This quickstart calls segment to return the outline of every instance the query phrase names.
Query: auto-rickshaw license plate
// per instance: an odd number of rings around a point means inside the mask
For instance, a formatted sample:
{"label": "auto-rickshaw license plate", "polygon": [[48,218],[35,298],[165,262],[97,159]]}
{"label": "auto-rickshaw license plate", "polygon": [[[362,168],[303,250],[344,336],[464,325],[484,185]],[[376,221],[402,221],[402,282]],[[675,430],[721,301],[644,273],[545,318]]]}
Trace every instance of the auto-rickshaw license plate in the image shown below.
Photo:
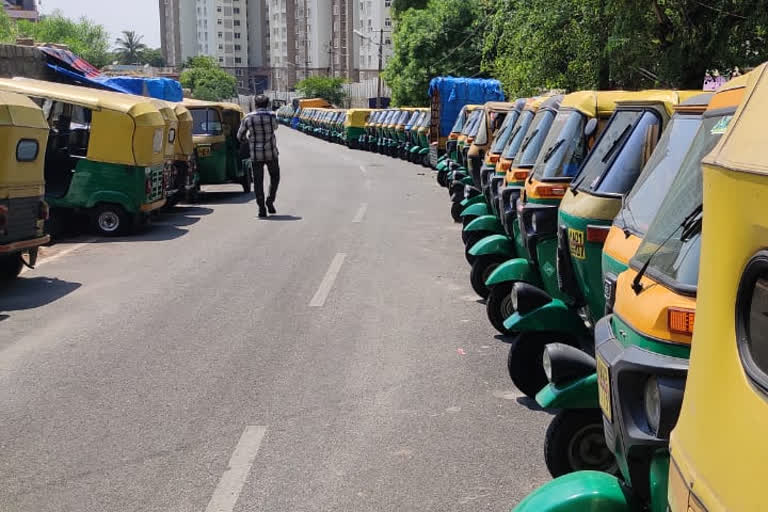
{"label": "auto-rickshaw license plate", "polygon": [[598,385],[599,404],[604,414],[609,419],[607,420],[612,421],[611,393],[610,386],[610,374],[608,365],[598,356],[596,361]]}
{"label": "auto-rickshaw license plate", "polygon": [[209,146],[202,146],[198,148],[198,156],[201,157],[206,157],[210,155],[211,153],[211,147]]}
{"label": "auto-rickshaw license plate", "polygon": [[568,230],[568,236],[570,252],[573,257],[581,259],[585,259],[584,232],[570,228]]}

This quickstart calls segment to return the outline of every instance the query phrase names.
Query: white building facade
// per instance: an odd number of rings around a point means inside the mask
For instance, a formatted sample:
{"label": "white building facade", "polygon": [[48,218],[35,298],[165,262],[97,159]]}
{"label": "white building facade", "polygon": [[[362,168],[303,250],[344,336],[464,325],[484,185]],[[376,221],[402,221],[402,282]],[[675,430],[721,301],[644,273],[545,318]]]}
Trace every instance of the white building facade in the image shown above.
{"label": "white building facade", "polygon": [[359,15],[356,29],[365,35],[365,38],[361,38],[361,43],[359,47],[359,79],[364,80],[378,77],[379,53],[379,43],[383,41],[382,52],[382,65],[386,65],[393,52],[392,36],[393,24],[391,9],[391,0],[356,0],[359,5]]}

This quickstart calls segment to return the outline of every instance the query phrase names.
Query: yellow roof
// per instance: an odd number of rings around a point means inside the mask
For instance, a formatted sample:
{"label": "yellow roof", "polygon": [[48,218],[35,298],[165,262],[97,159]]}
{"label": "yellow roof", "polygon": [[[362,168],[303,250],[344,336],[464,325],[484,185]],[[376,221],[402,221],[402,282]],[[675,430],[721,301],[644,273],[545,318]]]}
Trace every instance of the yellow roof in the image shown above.
{"label": "yellow roof", "polygon": [[199,100],[188,98],[184,98],[182,104],[188,108],[190,107],[213,108],[221,108],[225,110],[234,110],[238,111],[242,113],[243,112],[242,108],[238,105],[233,103],[225,102],[214,102]]}
{"label": "yellow roof", "polygon": [[497,111],[507,111],[515,109],[515,103],[492,101],[488,101],[483,106],[486,110]]}
{"label": "yellow roof", "polygon": [[5,126],[14,126],[32,128],[36,128],[48,130],[49,126],[45,118],[41,109],[35,103],[25,96],[17,94],[5,92],[0,92],[0,125]]}
{"label": "yellow roof", "polygon": [[470,104],[468,104],[463,107],[466,111],[468,113],[473,111],[477,109],[482,107],[482,105]]}
{"label": "yellow roof", "polygon": [[350,126],[359,126],[365,123],[369,118],[372,112],[372,109],[350,109],[347,114],[347,117],[345,121],[345,125]]}
{"label": "yellow roof", "polygon": [[731,81],[717,91],[718,94],[726,88],[732,89],[741,86],[746,80],[746,89],[743,100],[730,123],[727,130],[711,153],[702,161],[706,164],[730,170],[764,175],[768,174],[768,153],[762,149],[764,144],[765,120],[768,116],[768,71],[767,64],[763,64],[747,75]]}
{"label": "yellow roof", "polygon": [[561,108],[568,108],[577,110],[590,117],[594,117],[611,113],[615,110],[617,101],[631,99],[638,93],[625,91],[578,91],[564,96],[561,104]]}
{"label": "yellow roof", "polygon": [[699,90],[646,90],[636,92],[631,99],[619,100],[616,102],[620,105],[630,106],[631,105],[640,105],[659,104],[663,105],[669,115],[674,113],[675,106],[680,104],[690,98],[700,95],[703,92]]}
{"label": "yellow roof", "polygon": [[136,106],[141,104],[152,103],[152,99],[144,97],[71,85],[17,77],[12,79],[0,79],[0,90],[22,94],[35,97],[44,97],[77,105],[94,110],[106,109],[126,113],[130,113]]}

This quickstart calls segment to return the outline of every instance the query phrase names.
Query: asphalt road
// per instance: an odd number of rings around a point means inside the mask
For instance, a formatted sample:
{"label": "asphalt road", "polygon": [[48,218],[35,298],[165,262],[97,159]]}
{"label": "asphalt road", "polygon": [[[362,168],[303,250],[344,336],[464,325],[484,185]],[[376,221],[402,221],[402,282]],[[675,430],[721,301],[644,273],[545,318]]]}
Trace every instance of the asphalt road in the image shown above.
{"label": "asphalt road", "polygon": [[199,205],[178,207],[138,237],[67,245],[0,294],[0,511],[221,511],[505,511],[549,477],[543,463],[542,442],[550,416],[529,406],[506,376],[506,345],[497,339],[470,287],[458,226],[450,222],[448,197],[426,169],[384,156],[350,150],[282,128],[279,135],[283,176],[276,219],[258,220],[256,203],[233,186],[216,187]]}

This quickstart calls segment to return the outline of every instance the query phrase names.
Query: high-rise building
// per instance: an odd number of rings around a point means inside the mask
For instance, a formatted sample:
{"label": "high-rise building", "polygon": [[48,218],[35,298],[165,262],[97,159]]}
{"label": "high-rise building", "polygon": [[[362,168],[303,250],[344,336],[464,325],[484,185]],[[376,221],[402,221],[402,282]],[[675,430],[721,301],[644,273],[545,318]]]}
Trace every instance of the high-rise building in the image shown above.
{"label": "high-rise building", "polygon": [[36,0],[0,0],[0,5],[12,20],[17,20],[22,19],[32,21],[38,21],[39,17],[39,14]]}
{"label": "high-rise building", "polygon": [[393,23],[391,9],[391,0],[359,0],[360,8],[356,30],[366,37],[357,37],[360,41],[359,52],[359,79],[364,80],[378,77],[379,53],[379,43],[383,43],[382,48],[382,65],[385,65],[393,53],[392,37]]}

